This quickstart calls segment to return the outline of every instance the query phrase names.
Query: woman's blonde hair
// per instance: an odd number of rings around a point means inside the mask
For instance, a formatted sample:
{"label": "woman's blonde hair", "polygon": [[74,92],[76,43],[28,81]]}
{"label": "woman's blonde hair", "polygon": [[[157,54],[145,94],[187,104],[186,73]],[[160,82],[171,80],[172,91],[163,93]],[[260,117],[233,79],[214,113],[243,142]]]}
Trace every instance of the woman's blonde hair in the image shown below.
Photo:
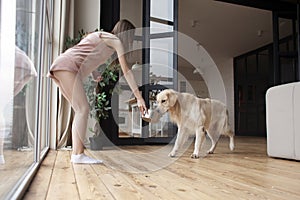
{"label": "woman's blonde hair", "polygon": [[134,38],[135,26],[129,21],[125,19],[121,19],[123,20],[118,21],[114,27],[111,33],[117,36],[121,41],[124,47],[125,51],[128,51],[132,43]]}

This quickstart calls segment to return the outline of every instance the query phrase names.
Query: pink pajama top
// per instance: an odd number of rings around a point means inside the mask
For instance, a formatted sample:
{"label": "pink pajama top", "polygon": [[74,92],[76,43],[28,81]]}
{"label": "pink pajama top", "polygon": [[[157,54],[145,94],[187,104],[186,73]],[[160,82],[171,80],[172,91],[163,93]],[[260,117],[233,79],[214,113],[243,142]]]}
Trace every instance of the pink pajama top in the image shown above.
{"label": "pink pajama top", "polygon": [[76,45],[70,48],[63,53],[57,58],[55,60],[52,65],[48,74],[49,77],[55,79],[52,72],[55,71],[64,70],[76,73],[82,77],[82,78],[87,76],[96,69],[108,59],[111,57],[115,50],[107,45],[101,37],[101,36],[106,37],[115,37],[113,34],[105,32],[99,31],[101,32],[94,32],[89,34],[84,38]]}

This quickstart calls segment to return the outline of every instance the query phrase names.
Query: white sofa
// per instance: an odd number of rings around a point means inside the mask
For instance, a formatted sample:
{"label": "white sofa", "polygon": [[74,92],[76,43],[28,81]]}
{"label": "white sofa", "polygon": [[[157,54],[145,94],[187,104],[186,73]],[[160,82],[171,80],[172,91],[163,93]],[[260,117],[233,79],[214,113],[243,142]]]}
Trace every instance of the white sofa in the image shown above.
{"label": "white sofa", "polygon": [[291,159],[300,160],[300,82],[296,82],[287,84],[276,86],[269,89],[266,94],[266,111],[267,133],[267,152],[269,156],[274,157],[284,158]]}

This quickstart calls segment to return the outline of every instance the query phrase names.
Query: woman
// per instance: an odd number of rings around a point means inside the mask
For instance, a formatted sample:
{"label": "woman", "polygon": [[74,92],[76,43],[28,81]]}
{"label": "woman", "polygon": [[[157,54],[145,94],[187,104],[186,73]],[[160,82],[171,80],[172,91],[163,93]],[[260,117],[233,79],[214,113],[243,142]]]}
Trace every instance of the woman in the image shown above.
{"label": "woman", "polygon": [[[102,163],[102,161],[90,157],[84,154],[84,146],[83,142],[86,134],[88,116],[89,112],[89,106],[83,85],[82,79],[91,73],[102,64],[116,52],[118,57],[118,61],[125,77],[131,89],[137,100],[139,108],[142,113],[147,112],[145,102],[140,93],[132,73],[129,69],[124,53],[128,50],[128,46],[133,43],[133,37],[135,28],[134,25],[127,20],[120,20],[115,26],[111,33],[101,32],[103,31],[91,33],[81,40],[80,43],[69,49],[55,60],[50,69],[49,76],[56,82],[65,98],[69,101],[75,113],[72,128],[72,140],[73,150],[71,158],[71,162],[76,163],[91,164]],[[102,79],[100,76],[96,80],[98,81]]]}

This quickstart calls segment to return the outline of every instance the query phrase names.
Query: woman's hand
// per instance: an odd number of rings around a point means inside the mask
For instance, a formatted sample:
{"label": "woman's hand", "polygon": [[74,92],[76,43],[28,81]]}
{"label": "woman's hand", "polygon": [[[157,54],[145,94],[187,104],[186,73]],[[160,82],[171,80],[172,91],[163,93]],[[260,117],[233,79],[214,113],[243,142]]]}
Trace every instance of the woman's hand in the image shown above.
{"label": "woman's hand", "polygon": [[143,115],[148,112],[148,110],[146,106],[145,102],[143,98],[139,98],[138,100],[137,98],[137,104],[139,109],[142,114]]}

